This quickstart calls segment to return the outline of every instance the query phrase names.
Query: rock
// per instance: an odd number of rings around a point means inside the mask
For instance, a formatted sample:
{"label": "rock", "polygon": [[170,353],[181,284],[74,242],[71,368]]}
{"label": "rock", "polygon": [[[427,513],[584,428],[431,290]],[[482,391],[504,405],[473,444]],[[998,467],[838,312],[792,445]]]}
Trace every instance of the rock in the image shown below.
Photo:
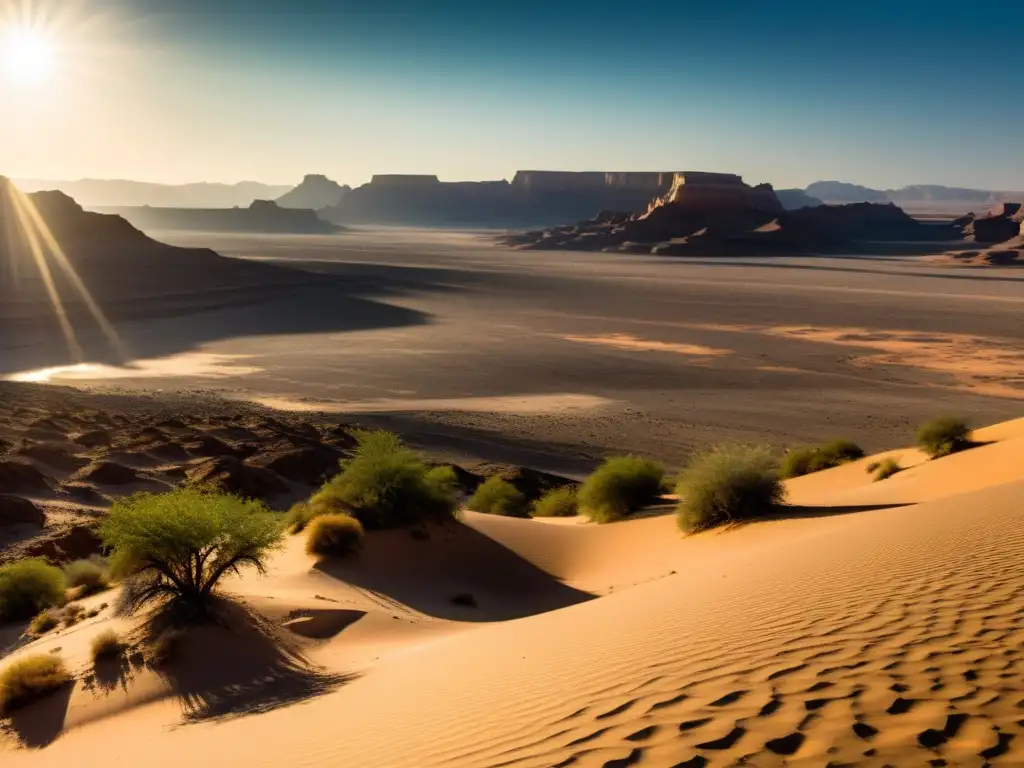
{"label": "rock", "polygon": [[47,478],[37,469],[31,465],[24,462],[12,459],[0,460],[0,493],[11,492],[45,492],[49,490],[49,483]]}
{"label": "rock", "polygon": [[247,465],[235,457],[219,457],[209,459],[188,470],[188,479],[195,483],[211,485],[225,491],[242,497],[265,501],[275,496],[288,492],[289,486],[275,473],[265,468]]}
{"label": "rock", "polygon": [[340,452],[324,446],[308,446],[301,448],[260,454],[249,459],[247,464],[269,470],[286,479],[297,483],[309,485],[318,485],[338,473]]}
{"label": "rock", "polygon": [[22,550],[27,557],[42,557],[59,564],[87,558],[102,553],[103,547],[102,541],[91,524],[78,524],[29,542]]}
{"label": "rock", "polygon": [[172,462],[185,461],[189,458],[189,454],[182,445],[173,441],[155,444],[147,447],[146,452],[149,455],[162,461]]}
{"label": "rock", "polygon": [[101,429],[95,429],[97,430],[87,431],[72,438],[72,442],[83,447],[93,449],[91,448],[107,447],[111,445],[112,439],[108,431]]}
{"label": "rock", "polygon": [[61,485],[60,489],[80,503],[92,506],[102,506],[107,504],[107,499],[92,486],[84,483],[71,481]]}
{"label": "rock", "polygon": [[60,470],[69,471],[74,471],[89,463],[87,459],[76,456],[60,446],[47,443],[38,443],[33,445],[29,445],[18,451],[18,455],[25,458],[33,459]]}
{"label": "rock", "polygon": [[184,443],[183,447],[190,455],[214,458],[219,457],[238,457],[244,455],[246,451],[241,451],[216,437],[208,435],[199,435],[194,439]]}
{"label": "rock", "polygon": [[140,479],[134,469],[114,462],[106,461],[98,461],[84,468],[75,476],[76,480],[103,485],[125,485],[133,483]]}
{"label": "rock", "polygon": [[41,526],[45,525],[45,514],[34,503],[26,499],[16,496],[4,494],[0,494],[0,526],[7,526],[17,524],[33,524]]}
{"label": "rock", "polygon": [[962,228],[965,237],[979,243],[1002,243],[1013,239],[1022,234],[1021,223],[1017,215],[1021,210],[1021,204],[1015,203],[1003,203],[996,206],[983,216],[976,217]]}

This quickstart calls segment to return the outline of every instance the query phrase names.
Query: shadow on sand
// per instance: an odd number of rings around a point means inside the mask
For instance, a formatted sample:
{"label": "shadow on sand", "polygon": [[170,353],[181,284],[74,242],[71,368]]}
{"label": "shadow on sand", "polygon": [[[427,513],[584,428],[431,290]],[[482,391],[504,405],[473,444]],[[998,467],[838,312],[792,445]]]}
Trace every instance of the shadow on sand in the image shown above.
{"label": "shadow on sand", "polygon": [[30,320],[15,320],[0,309],[0,375],[70,364],[81,361],[119,366],[129,359],[159,358],[194,350],[210,342],[240,337],[335,333],[415,326],[430,322],[429,314],[377,300],[405,296],[413,292],[450,292],[460,289],[445,280],[444,270],[411,270],[399,267],[327,264],[319,267],[320,275],[283,267],[280,273],[305,274],[305,278],[232,291],[216,291],[211,294],[150,299],[100,306],[108,315],[124,349],[117,351],[87,312],[71,307],[76,339],[83,353],[78,361],[69,352],[55,315],[45,306]]}
{"label": "shadow on sand", "polygon": [[[569,587],[510,550],[467,525],[455,524],[430,528],[428,538],[414,538],[408,530],[380,531],[367,536],[363,551],[353,560],[322,559],[314,566],[321,572],[365,591],[369,598],[389,611],[403,605],[433,617],[463,621],[502,621],[547,612],[592,599],[594,595]],[[467,605],[465,600],[453,602],[456,597],[471,595],[476,605]]]}
{"label": "shadow on sand", "polygon": [[[352,680],[354,676],[327,673],[313,665],[304,656],[298,641],[243,605],[220,597],[215,610],[213,621],[184,630],[176,642],[173,656],[155,669],[182,703],[186,722],[238,717],[265,712],[325,694]],[[159,619],[149,621],[148,633],[156,637],[162,630]]]}
{"label": "shadow on sand", "polygon": [[54,742],[63,730],[70,700],[74,687],[74,682],[63,685],[52,693],[29,705],[14,711],[9,717],[7,727],[23,746],[33,749],[41,749]]}

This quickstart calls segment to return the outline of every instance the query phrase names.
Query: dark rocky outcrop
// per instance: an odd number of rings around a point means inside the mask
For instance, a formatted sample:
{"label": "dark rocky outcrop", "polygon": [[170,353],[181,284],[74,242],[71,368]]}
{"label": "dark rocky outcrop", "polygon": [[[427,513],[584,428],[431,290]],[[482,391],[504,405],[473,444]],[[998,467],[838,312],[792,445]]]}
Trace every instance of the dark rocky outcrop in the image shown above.
{"label": "dark rocky outcrop", "polygon": [[0,493],[37,493],[49,491],[49,482],[44,474],[27,462],[12,459],[0,460]]}
{"label": "dark rocky outcrop", "polygon": [[280,477],[270,470],[256,466],[250,466],[233,457],[222,457],[209,459],[188,470],[188,478],[191,482],[212,486],[244,498],[266,501],[289,490],[289,486]]}
{"label": "dark rocky outcrop", "polygon": [[45,516],[42,510],[29,500],[21,497],[5,494],[0,494],[0,526],[6,526],[20,524],[29,524],[43,526],[45,522]]}
{"label": "dark rocky outcrop", "polygon": [[280,450],[254,456],[247,461],[247,465],[269,470],[286,479],[300,484],[311,485],[318,485],[339,472],[340,451],[324,446],[308,446],[291,450]]}
{"label": "dark rocky outcrop", "polygon": [[778,198],[784,209],[789,210],[794,210],[802,208],[820,206],[825,202],[817,198],[800,189],[781,189],[775,191]]}
{"label": "dark rocky outcrop", "polygon": [[83,482],[93,483],[101,485],[127,485],[138,481],[139,477],[134,469],[115,462],[107,461],[99,461],[85,467],[76,474],[74,479]]}
{"label": "dark rocky outcrop", "polygon": [[990,244],[1006,242],[1021,235],[1024,212],[1020,203],[1007,203],[999,203],[986,213],[979,216],[969,215],[957,220],[962,223],[964,236],[972,242]]}
{"label": "dark rocky outcrop", "polygon": [[20,554],[25,557],[42,557],[56,564],[61,564],[101,554],[104,546],[93,524],[81,523],[53,531],[31,541],[21,548]]}
{"label": "dark rocky outcrop", "polygon": [[89,463],[87,459],[76,456],[61,446],[48,443],[36,443],[24,447],[17,452],[18,456],[40,462],[56,469],[72,472]]}

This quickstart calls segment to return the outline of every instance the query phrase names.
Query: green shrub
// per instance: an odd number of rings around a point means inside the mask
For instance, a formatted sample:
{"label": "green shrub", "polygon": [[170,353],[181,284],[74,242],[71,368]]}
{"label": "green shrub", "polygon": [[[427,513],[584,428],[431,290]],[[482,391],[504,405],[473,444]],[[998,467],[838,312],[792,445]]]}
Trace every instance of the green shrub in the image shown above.
{"label": "green shrub", "polygon": [[780,475],[784,478],[793,478],[841,465],[864,457],[864,451],[856,444],[850,441],[839,439],[816,446],[807,446],[794,449],[790,451],[784,456],[780,470]]}
{"label": "green shrub", "polygon": [[53,654],[37,654],[22,658],[7,665],[0,673],[0,713],[8,713],[56,690],[72,680],[61,658]]}
{"label": "green shrub", "polygon": [[109,567],[105,559],[97,556],[86,559],[82,559],[71,562],[63,568],[68,588],[79,588],[79,596],[83,597],[101,592],[110,588],[110,576]]}
{"label": "green shrub", "polygon": [[50,565],[43,558],[29,558],[0,567],[0,621],[16,621],[30,619],[46,609],[63,603],[66,584],[64,575],[60,569]]}
{"label": "green shrub", "polygon": [[578,503],[576,490],[570,486],[551,489],[532,504],[531,515],[535,517],[570,517],[578,515]]}
{"label": "green shrub", "polygon": [[500,477],[494,476],[489,478],[479,486],[467,503],[467,507],[473,511],[490,514],[515,517],[525,517],[527,512],[527,501],[525,496],[510,483]]}
{"label": "green shrub", "polygon": [[635,512],[654,501],[661,494],[664,469],[660,463],[636,456],[628,455],[608,459],[589,476],[578,491],[577,498],[580,510],[594,521],[600,523],[612,522]]}
{"label": "green shrub", "polygon": [[115,657],[121,654],[124,650],[124,646],[117,632],[112,629],[108,629],[95,636],[91,644],[91,653],[94,662],[102,659]]}
{"label": "green shrub", "polygon": [[287,531],[292,534],[297,534],[302,532],[310,522],[314,515],[314,508],[309,502],[300,502],[293,505],[286,514],[284,520],[284,526]]}
{"label": "green shrub", "polygon": [[47,609],[32,619],[28,630],[35,635],[41,635],[46,633],[57,627],[60,621],[58,613],[53,609]]}
{"label": "green shrub", "polygon": [[946,456],[970,447],[970,431],[967,424],[963,419],[948,416],[937,418],[922,425],[918,430],[916,436],[917,445],[931,458],[938,458]]}
{"label": "green shrub", "polygon": [[873,462],[871,471],[876,482],[883,480],[897,473],[902,469],[897,461],[891,457],[879,462]]}
{"label": "green shrub", "polygon": [[451,467],[436,467],[429,470],[415,452],[403,444],[394,433],[382,431],[359,431],[356,435],[358,444],[351,459],[342,462],[341,473],[326,483],[322,489],[310,499],[310,504],[331,507],[333,512],[348,512],[359,520],[367,529],[390,528],[432,520],[451,519],[458,507],[455,475]]}
{"label": "green shrub", "polygon": [[726,446],[714,448],[696,457],[681,475],[677,488],[680,499],[677,512],[680,527],[688,533],[712,528],[733,522],[752,519],[769,514],[784,502],[785,490],[777,472],[775,460],[769,448],[757,446]]}
{"label": "green shrub", "polygon": [[70,627],[76,624],[85,618],[85,610],[81,605],[73,603],[66,606],[61,612],[63,622],[66,627]]}
{"label": "green shrub", "polygon": [[343,558],[353,555],[361,549],[364,536],[364,529],[360,522],[350,515],[338,514],[324,514],[315,517],[310,524],[307,532],[306,549],[307,553],[314,556]]}
{"label": "green shrub", "polygon": [[238,572],[248,566],[264,573],[268,554],[279,545],[282,529],[277,517],[261,503],[209,490],[186,486],[165,494],[137,494],[114,503],[100,529],[101,538],[112,553],[112,564],[115,574],[132,575],[132,588],[124,590],[129,596],[125,608],[132,610],[154,601],[169,600],[187,608],[194,614],[206,613],[216,584],[225,574]]}

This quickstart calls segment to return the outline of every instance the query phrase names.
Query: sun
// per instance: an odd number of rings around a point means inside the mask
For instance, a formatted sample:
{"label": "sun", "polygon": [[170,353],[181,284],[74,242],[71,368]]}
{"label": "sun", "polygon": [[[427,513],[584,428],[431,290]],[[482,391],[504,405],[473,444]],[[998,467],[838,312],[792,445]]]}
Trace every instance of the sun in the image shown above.
{"label": "sun", "polygon": [[29,85],[37,85],[45,82],[54,72],[57,61],[57,48],[54,39],[43,30],[30,26],[11,26],[1,34],[0,41],[0,54],[5,75],[16,84]]}

